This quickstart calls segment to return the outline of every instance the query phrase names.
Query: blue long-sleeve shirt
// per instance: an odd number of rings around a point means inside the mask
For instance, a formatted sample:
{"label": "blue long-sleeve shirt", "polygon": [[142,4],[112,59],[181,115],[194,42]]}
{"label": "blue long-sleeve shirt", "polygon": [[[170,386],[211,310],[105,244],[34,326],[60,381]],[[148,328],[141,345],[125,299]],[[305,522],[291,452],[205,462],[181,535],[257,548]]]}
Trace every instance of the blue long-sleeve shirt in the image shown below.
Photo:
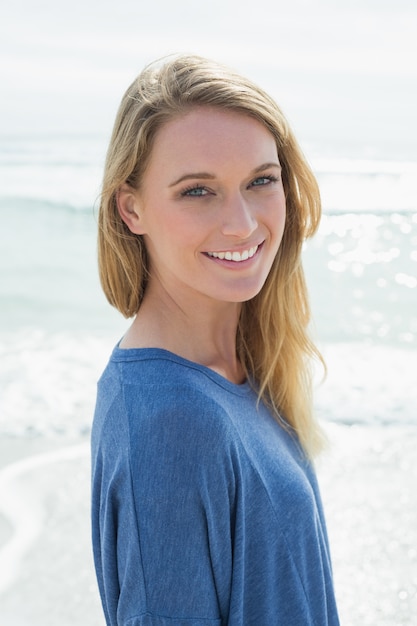
{"label": "blue long-sleeve shirt", "polygon": [[338,626],[325,524],[315,473],[299,447],[296,437],[274,419],[248,383],[236,385],[207,368],[160,349],[123,350],[116,347],[99,384],[92,436],[92,506],[93,544],[97,576],[107,624],[115,626]]}

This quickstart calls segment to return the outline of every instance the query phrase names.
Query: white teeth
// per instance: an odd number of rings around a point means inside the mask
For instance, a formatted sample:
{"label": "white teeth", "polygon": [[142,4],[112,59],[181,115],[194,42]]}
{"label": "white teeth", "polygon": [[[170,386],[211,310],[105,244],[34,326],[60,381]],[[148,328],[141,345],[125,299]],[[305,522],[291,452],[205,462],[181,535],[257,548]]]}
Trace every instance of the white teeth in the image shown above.
{"label": "white teeth", "polygon": [[219,252],[207,252],[208,256],[222,260],[226,259],[226,260],[230,261],[239,262],[244,261],[254,256],[259,246],[256,246],[242,252],[233,251]]}

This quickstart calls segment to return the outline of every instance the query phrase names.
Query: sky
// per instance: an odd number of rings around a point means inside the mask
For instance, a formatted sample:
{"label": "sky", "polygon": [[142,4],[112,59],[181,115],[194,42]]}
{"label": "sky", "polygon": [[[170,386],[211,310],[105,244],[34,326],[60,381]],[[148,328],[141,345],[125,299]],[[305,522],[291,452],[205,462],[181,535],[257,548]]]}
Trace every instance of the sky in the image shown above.
{"label": "sky", "polygon": [[90,133],[109,134],[122,93],[145,64],[164,55],[184,52],[201,54],[225,63],[250,77],[271,93],[282,107],[298,133],[308,142],[320,142],[333,146],[343,142],[364,154],[385,151],[417,160],[417,36],[417,3],[413,0],[297,0],[265,0],[261,3],[234,0],[192,1],[74,0],[63,2],[56,0],[15,0],[3,4],[0,13],[0,134]]}

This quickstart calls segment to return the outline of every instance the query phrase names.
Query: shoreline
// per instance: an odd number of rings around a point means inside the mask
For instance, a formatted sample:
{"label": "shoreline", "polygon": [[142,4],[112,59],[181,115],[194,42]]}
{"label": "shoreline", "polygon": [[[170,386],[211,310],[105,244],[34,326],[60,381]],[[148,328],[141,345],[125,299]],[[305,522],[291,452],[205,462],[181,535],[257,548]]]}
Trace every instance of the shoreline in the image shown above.
{"label": "shoreline", "polygon": [[[75,460],[81,457],[88,458],[89,452],[89,446],[87,442],[72,443],[60,448],[52,447],[46,442],[28,442],[32,454],[28,454],[27,445],[10,446],[9,440],[6,454],[3,446],[1,451],[2,465],[0,472],[0,514],[2,534],[0,534],[0,595],[12,586],[19,573],[20,566],[26,554],[32,547],[41,533],[45,516],[43,496],[49,487],[48,482],[43,479],[42,484],[36,483],[33,492],[26,484],[31,476],[35,475],[38,470],[45,472],[52,465]],[[15,458],[10,462],[14,450]],[[5,461],[8,456],[9,462]]]}
{"label": "shoreline", "polygon": [[0,456],[3,466],[0,471],[0,510],[8,526],[0,538],[0,623],[9,626],[52,626],[58,623],[62,626],[98,626],[104,623],[95,579],[90,538],[90,459],[88,438],[70,439],[32,439],[0,437]]}

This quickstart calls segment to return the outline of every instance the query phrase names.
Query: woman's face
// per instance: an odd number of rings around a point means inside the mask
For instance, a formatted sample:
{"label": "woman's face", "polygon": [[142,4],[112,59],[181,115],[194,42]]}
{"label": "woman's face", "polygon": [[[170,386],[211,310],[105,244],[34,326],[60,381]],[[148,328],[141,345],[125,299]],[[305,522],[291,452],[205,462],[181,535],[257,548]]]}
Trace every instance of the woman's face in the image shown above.
{"label": "woman's face", "polygon": [[203,301],[242,302],[254,297],[263,286],[281,242],[285,221],[285,199],[276,144],[272,135],[260,122],[246,115],[215,108],[199,107],[169,122],[157,132],[148,167],[144,174],[140,190],[134,194],[134,210],[130,210],[130,221],[124,218],[133,232],[143,235],[150,261],[150,285],[160,286],[180,303],[186,298],[192,302]]}

